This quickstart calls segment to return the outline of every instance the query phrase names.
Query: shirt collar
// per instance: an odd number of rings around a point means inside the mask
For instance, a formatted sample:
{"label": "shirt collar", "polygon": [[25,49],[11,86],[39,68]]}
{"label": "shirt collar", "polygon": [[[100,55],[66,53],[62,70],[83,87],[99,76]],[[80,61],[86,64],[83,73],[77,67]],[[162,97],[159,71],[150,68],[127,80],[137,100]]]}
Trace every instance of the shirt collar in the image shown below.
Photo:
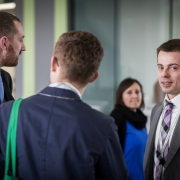
{"label": "shirt collar", "polygon": [[164,106],[165,104],[165,100],[169,101],[167,102],[172,102],[175,106],[176,107],[180,109],[180,94],[179,94],[170,100],[169,99],[166,93],[164,101]]}
{"label": "shirt collar", "polygon": [[53,83],[48,86],[53,87],[64,89],[70,90],[76,93],[80,98],[81,100],[82,98],[81,94],[78,89],[71,84],[67,82],[55,82],[57,83]]}

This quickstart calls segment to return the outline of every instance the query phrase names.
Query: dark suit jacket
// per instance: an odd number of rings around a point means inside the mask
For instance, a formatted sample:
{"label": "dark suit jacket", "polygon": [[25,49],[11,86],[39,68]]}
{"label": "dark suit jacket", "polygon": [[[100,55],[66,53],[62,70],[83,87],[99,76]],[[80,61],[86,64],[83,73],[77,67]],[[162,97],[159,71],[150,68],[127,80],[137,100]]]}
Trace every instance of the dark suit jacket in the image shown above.
{"label": "dark suit jacket", "polygon": [[[126,180],[128,175],[119,141],[118,139],[117,128],[112,118],[101,113],[95,110],[80,100],[79,96],[73,92],[68,90],[50,87],[47,87],[38,94],[23,100],[20,106],[20,108],[17,131],[17,172],[19,179],[24,180],[72,180],[91,180],[95,179],[120,180]],[[8,120],[13,101],[11,101],[1,105],[0,110],[0,168],[1,179],[3,173],[5,153],[5,143],[7,130]]]}
{"label": "dark suit jacket", "polygon": [[2,69],[1,70],[1,75],[3,83],[4,89],[4,98],[5,102],[12,100],[14,100],[13,96],[12,95],[12,81],[11,77],[8,72],[7,72]]}
{"label": "dark suit jacket", "polygon": [[[179,180],[180,178],[180,117],[176,125],[171,141],[168,154],[167,161],[165,165],[164,179],[167,180]],[[155,140],[155,135],[158,122],[159,119],[162,111],[163,109],[163,105],[164,104],[160,103],[153,108],[151,115],[151,123],[150,130],[147,143],[146,148],[144,159],[144,165],[145,179],[148,180],[153,180],[154,164],[154,152],[155,146],[154,148]]]}

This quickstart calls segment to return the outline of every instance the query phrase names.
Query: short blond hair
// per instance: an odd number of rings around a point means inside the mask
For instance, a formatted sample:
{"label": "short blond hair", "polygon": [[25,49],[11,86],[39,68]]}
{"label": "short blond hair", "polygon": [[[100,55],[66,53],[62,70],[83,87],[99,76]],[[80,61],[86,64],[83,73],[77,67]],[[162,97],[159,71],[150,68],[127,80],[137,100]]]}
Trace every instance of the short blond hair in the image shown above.
{"label": "short blond hair", "polygon": [[55,46],[54,52],[54,56],[57,58],[58,62],[63,69],[63,74],[64,78],[68,79],[73,82],[76,82],[82,84],[87,84],[92,75],[97,71],[99,67],[103,57],[103,49],[100,42],[97,37],[92,34],[88,32],[82,31],[69,31],[69,32],[62,34],[57,42]]}

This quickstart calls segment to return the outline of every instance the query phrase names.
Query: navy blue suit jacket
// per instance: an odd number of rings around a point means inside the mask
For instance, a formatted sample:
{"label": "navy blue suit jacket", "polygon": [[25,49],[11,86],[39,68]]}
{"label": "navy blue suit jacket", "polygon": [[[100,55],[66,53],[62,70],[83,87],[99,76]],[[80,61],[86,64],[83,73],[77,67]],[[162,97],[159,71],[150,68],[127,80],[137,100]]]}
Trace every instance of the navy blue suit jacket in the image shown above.
{"label": "navy blue suit jacket", "polygon": [[[36,95],[30,97],[23,100],[20,106],[17,131],[17,174],[20,180],[73,180],[91,180],[95,179],[120,180],[124,180],[128,179],[128,175],[118,137],[117,128],[112,118],[101,113],[93,109],[82,101],[74,92],[68,90],[51,87],[47,87]],[[4,172],[4,167],[5,151],[8,121],[13,101],[1,104],[0,109],[0,174],[2,179]]]}

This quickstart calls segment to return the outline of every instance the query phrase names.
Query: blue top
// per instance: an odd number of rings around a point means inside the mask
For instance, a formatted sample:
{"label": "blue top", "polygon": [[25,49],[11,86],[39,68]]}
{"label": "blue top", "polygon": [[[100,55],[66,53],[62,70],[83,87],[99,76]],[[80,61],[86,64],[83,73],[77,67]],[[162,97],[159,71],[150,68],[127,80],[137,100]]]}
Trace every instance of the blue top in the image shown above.
{"label": "blue top", "polygon": [[147,137],[148,136],[145,128],[144,128],[140,130],[136,128],[131,124],[127,121],[126,122],[126,135],[124,145],[124,155],[125,161],[129,171],[130,177],[131,180],[144,180],[143,167],[143,161]]}

